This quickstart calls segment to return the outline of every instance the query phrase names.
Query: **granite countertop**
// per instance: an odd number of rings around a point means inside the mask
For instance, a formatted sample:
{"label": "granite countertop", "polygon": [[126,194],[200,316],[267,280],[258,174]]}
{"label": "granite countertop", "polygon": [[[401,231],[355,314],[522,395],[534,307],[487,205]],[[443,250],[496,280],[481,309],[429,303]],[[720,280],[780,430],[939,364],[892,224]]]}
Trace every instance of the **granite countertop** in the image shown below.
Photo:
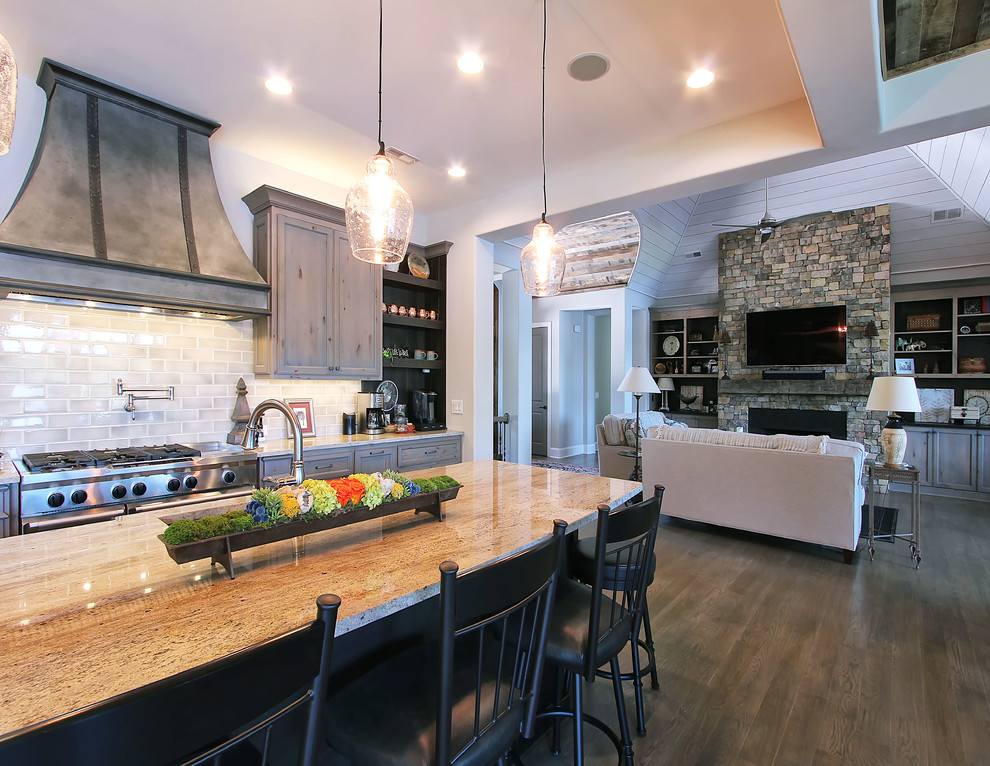
{"label": "granite countertop", "polygon": [[[453,430],[440,430],[436,431],[418,431],[410,433],[386,433],[378,435],[357,434],[351,435],[345,435],[339,434],[304,438],[304,450],[348,446],[358,446],[414,440],[421,440],[448,437],[462,437],[464,432]],[[267,439],[256,449],[250,451],[263,456],[289,454],[293,451],[293,439]]]}
{"label": "granite countertop", "polygon": [[902,425],[906,428],[922,428],[926,429],[930,428],[947,429],[987,430],[990,430],[990,424],[985,423],[981,424],[973,423],[962,423],[952,422],[948,423],[938,422],[910,422],[902,421]]}
{"label": "granite countertop", "polygon": [[20,475],[11,460],[4,459],[0,461],[0,484],[5,484],[20,483]]}
{"label": "granite countertop", "polygon": [[152,511],[105,522],[0,540],[0,732],[9,731],[83,706],[195,666],[309,622],[315,616],[315,600],[321,593],[336,593],[342,600],[336,633],[343,634],[438,593],[438,564],[452,558],[464,569],[505,557],[551,534],[553,518],[564,519],[573,530],[595,520],[599,502],[615,507],[640,491],[639,483],[493,461],[478,461],[416,472],[417,477],[448,473],[464,485],[457,498],[445,503],[443,523],[428,514],[402,513],[234,553],[236,580],[205,560],[176,565],[157,536],[165,527]]}

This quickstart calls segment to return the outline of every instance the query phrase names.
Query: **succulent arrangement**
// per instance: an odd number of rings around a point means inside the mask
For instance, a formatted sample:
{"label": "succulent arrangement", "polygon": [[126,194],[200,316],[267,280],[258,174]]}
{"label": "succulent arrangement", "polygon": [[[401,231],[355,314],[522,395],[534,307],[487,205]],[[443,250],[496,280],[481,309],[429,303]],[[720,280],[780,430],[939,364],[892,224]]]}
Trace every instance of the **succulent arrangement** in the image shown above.
{"label": "succulent arrangement", "polygon": [[197,519],[179,519],[170,524],[161,538],[169,545],[178,545],[258,528],[265,528],[301,520],[310,520],[343,513],[359,505],[371,509],[383,503],[457,486],[459,482],[447,475],[429,478],[411,479],[391,469],[383,473],[355,474],[342,478],[330,480],[307,479],[298,485],[275,490],[266,488],[253,491],[245,509]]}

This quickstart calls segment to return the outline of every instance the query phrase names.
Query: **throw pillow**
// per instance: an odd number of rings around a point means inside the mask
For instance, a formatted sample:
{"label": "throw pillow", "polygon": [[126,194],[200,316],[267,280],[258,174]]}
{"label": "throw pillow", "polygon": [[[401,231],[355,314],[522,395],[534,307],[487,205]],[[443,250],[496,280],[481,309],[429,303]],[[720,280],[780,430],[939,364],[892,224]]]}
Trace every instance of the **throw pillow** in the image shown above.
{"label": "throw pillow", "polygon": [[624,445],[624,436],[620,418],[610,414],[603,419],[603,427],[606,445],[613,446]]}
{"label": "throw pillow", "polygon": [[[621,421],[622,425],[622,432],[624,436],[625,444],[632,447],[636,445],[637,434],[636,425],[636,418],[631,419],[625,419]],[[640,426],[639,436],[642,438],[646,435]]]}

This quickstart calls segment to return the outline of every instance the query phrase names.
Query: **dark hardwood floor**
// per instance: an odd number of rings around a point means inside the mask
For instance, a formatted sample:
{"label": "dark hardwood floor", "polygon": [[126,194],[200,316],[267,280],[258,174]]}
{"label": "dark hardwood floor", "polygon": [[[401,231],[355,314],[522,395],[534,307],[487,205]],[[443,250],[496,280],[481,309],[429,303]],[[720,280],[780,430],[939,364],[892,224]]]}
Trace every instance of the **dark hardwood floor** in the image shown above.
{"label": "dark hardwood floor", "polygon": [[[947,766],[990,762],[990,504],[925,497],[922,501],[922,566],[914,570],[907,542],[877,543],[876,561],[870,562],[864,539],[852,565],[845,565],[839,552],[664,519],[657,544],[658,570],[649,594],[662,689],[646,691],[648,736],[634,739],[636,764],[767,766],[858,764],[909,764]],[[591,709],[606,721],[616,720],[609,682],[600,679],[587,688]],[[593,733],[586,735],[589,766],[617,762],[608,742]],[[539,741],[522,758],[527,766],[570,764],[569,750],[554,758]],[[884,504],[908,508],[906,495],[890,494]],[[632,689],[628,683],[625,698],[635,732]],[[907,529],[908,511],[902,510],[898,528]]]}

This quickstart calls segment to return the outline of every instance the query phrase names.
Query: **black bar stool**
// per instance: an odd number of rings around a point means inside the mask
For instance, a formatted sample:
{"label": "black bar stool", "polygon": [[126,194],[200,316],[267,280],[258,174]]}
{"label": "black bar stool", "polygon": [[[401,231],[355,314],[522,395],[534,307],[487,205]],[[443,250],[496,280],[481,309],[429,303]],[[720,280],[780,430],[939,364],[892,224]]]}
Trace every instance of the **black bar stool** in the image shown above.
{"label": "black bar stool", "polygon": [[[189,670],[73,712],[0,737],[0,762],[7,766],[37,766],[41,764],[63,764],[115,766],[222,763],[225,755],[236,756],[239,762],[266,763],[273,727],[298,710],[306,717],[298,762],[304,766],[316,766],[337,613],[341,599],[331,594],[317,598],[317,619],[311,624]],[[246,740],[261,741],[260,754]],[[279,705],[278,713],[265,715]]]}
{"label": "black bar stool", "polygon": [[[656,690],[660,689],[648,602],[648,598],[644,594],[642,615],[632,629],[629,641],[632,657],[632,672],[619,674],[622,681],[633,681],[637,712],[637,730],[640,737],[646,734],[642,679],[649,674],[652,688]],[[571,577],[590,585],[593,581],[595,570],[595,554],[596,538],[585,538],[577,541],[571,556]],[[636,572],[627,567],[618,565],[610,544],[607,551],[604,573],[606,591],[635,581]],[[653,582],[657,564],[655,552],[649,558],[645,584],[646,590]],[[610,678],[612,671],[600,668],[595,672],[599,677]],[[646,651],[647,663],[644,667],[640,665],[639,647]],[[664,488],[658,485],[654,489],[661,505]],[[645,639],[640,636],[645,633]]]}
{"label": "black bar stool", "polygon": [[518,736],[532,737],[551,608],[558,580],[557,570],[564,543],[565,522],[554,522],[554,535],[540,544],[509,558],[459,574],[457,564],[448,560],[440,565],[439,637],[389,657],[330,696],[327,715],[330,746],[357,766],[482,766],[505,763]]}
{"label": "black bar stool", "polygon": [[[573,708],[563,708],[559,695],[554,708],[540,714],[539,718],[553,720],[552,752],[559,753],[560,720],[567,717],[574,719],[574,764],[583,765],[583,724],[591,724],[608,736],[626,766],[633,766],[633,752],[622,692],[618,656],[641,621],[645,602],[648,562],[654,551],[663,487],[657,486],[653,497],[613,512],[606,506],[599,506],[591,586],[569,579],[562,579],[558,587],[546,650],[547,660],[558,667],[572,692]],[[582,681],[594,682],[598,668],[607,663],[610,669],[620,732],[618,736],[606,723],[584,711]],[[611,578],[606,575],[606,564],[610,559],[614,568]]]}

